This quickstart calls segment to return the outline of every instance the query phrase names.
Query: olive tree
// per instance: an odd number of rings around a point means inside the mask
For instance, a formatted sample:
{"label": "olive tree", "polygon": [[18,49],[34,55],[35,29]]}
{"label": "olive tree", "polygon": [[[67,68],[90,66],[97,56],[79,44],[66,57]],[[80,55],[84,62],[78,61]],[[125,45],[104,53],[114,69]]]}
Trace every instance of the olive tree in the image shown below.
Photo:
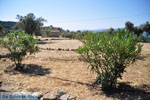
{"label": "olive tree", "polygon": [[115,32],[113,33],[115,34],[102,33],[104,34],[95,33],[97,34],[89,34],[85,41],[84,45],[77,50],[78,53],[81,54],[81,59],[84,61],[89,63],[88,69],[89,67],[89,69],[97,74],[97,83],[103,84],[102,85],[102,87],[107,88],[115,87],[117,82],[117,79],[122,77],[123,72],[125,72],[125,68],[131,64],[134,63],[137,57],[140,53],[141,51],[142,45],[138,43],[139,39],[139,38],[136,37],[131,33],[126,34],[125,30],[119,30]]}
{"label": "olive tree", "polygon": [[40,18],[36,18],[34,14],[32,13],[30,13],[25,16],[17,15],[17,19],[20,21],[16,24],[16,28],[19,28],[24,30],[25,32],[26,33],[31,34],[35,33],[35,34],[40,31],[41,27],[43,26],[43,22],[47,21],[41,17]]}
{"label": "olive tree", "polygon": [[147,33],[147,36],[150,35],[150,23],[147,21],[146,23],[141,25],[141,27],[143,30],[144,31]]}
{"label": "olive tree", "polygon": [[126,32],[133,32],[134,30],[134,24],[132,22],[128,21],[125,23],[125,26]]}
{"label": "olive tree", "polygon": [[0,25],[0,36],[4,35],[3,34],[4,29],[2,25]]}
{"label": "olive tree", "polygon": [[111,29],[110,27],[107,31],[107,33],[112,34],[116,31],[111,27]]}
{"label": "olive tree", "polygon": [[45,29],[45,34],[46,32],[47,36],[49,36],[51,32],[50,29]]}
{"label": "olive tree", "polygon": [[143,32],[143,30],[139,27],[134,27],[134,34],[138,36],[140,36]]}
{"label": "olive tree", "polygon": [[37,41],[30,35],[26,34],[23,32],[19,32],[13,31],[15,32],[9,33],[7,38],[0,38],[0,42],[2,46],[3,47],[8,49],[10,53],[10,58],[13,62],[14,60],[15,66],[16,64],[16,69],[21,69],[21,61],[23,60],[23,56],[24,58],[27,54],[28,53],[32,54],[38,51],[39,49],[37,45],[36,46]]}

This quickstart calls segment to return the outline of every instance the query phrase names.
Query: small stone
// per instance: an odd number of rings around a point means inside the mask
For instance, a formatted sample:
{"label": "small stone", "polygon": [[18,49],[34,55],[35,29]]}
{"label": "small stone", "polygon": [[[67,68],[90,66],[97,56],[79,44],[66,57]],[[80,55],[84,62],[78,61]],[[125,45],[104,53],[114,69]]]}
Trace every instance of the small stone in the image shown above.
{"label": "small stone", "polygon": [[[0,75],[4,74],[3,73],[3,71],[0,71]],[[0,82],[1,82],[1,81],[0,80]]]}
{"label": "small stone", "polygon": [[1,60],[5,62],[7,59],[8,58],[1,58]]}
{"label": "small stone", "polygon": [[64,91],[58,91],[56,95],[57,99],[58,99],[63,95],[67,93]]}
{"label": "small stone", "polygon": [[43,97],[41,97],[40,100],[43,100]]}
{"label": "small stone", "polygon": [[41,92],[36,92],[34,93],[33,94],[33,95],[38,97],[39,100],[43,95],[43,93]]}
{"label": "small stone", "polygon": [[71,51],[76,51],[76,49],[71,49]]}
{"label": "small stone", "polygon": [[27,89],[30,89],[30,86],[27,86]]}
{"label": "small stone", "polygon": [[64,49],[67,51],[69,51],[69,49]]}
{"label": "small stone", "polygon": [[38,39],[38,41],[41,41],[41,39]]}
{"label": "small stone", "polygon": [[3,53],[0,55],[0,58],[6,58],[10,56],[10,52],[7,51]]}
{"label": "small stone", "polygon": [[54,93],[51,93],[50,92],[46,93],[43,97],[43,100],[56,100],[56,95],[55,97]]}
{"label": "small stone", "polygon": [[68,99],[70,95],[69,94],[65,94],[63,95],[58,99],[61,100],[68,100]]}
{"label": "small stone", "polygon": [[58,48],[58,51],[63,50],[60,48]]}
{"label": "small stone", "polygon": [[69,100],[76,100],[76,96],[74,95],[70,95],[68,99]]}
{"label": "small stone", "polygon": [[0,81],[0,88],[2,84],[3,83],[1,79]]}

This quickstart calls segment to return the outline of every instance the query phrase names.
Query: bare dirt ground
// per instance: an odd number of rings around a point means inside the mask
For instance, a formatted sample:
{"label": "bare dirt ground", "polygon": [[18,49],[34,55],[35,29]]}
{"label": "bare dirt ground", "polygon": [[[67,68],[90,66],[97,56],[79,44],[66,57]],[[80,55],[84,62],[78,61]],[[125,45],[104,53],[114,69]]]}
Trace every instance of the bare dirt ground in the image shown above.
{"label": "bare dirt ground", "polygon": [[[131,65],[126,69],[126,73],[123,74],[123,79],[118,81],[120,84],[119,88],[109,91],[102,91],[102,89],[97,85],[92,84],[95,82],[96,76],[95,74],[90,72],[87,68],[88,64],[84,62],[78,60],[79,54],[73,51],[65,51],[49,50],[45,50],[41,49],[39,52],[34,55],[27,55],[23,61],[24,66],[26,67],[26,71],[22,72],[15,71],[9,70],[13,68],[12,67],[13,62],[8,59],[6,61],[2,60],[0,60],[0,77],[3,82],[1,89],[1,91],[21,91],[38,92],[40,91],[44,93],[45,92],[50,91],[63,90],[67,92],[68,93],[73,94],[77,96],[77,100],[114,100],[118,99],[125,100],[123,99],[130,100],[136,100],[134,99],[143,100],[150,100],[150,43],[143,43],[143,49],[141,55],[138,59],[137,62]],[[41,48],[48,48],[48,47],[56,49],[58,48],[71,49],[76,49],[80,46],[82,46],[82,43],[77,40],[52,40],[48,39],[48,41],[41,41],[39,45],[40,47]],[[0,53],[2,53],[6,49],[2,49],[1,48]]]}

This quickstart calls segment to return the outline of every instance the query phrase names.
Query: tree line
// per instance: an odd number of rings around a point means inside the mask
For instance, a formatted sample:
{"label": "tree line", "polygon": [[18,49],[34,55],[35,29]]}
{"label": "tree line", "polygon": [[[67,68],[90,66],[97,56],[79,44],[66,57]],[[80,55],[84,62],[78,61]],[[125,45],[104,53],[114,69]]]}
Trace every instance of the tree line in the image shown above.
{"label": "tree line", "polygon": [[[146,32],[147,36],[150,35],[150,23],[147,21],[146,23],[142,24],[139,26],[134,26],[134,24],[132,22],[128,21],[125,23],[125,28],[124,28],[128,34],[128,32],[133,32],[134,34],[138,36],[142,35],[143,32]],[[107,31],[107,33],[112,34],[115,32],[115,29],[111,28],[110,27]]]}
{"label": "tree line", "polygon": [[[51,25],[47,27],[43,27],[44,23],[44,22],[48,22],[43,18],[42,17],[36,18],[36,16],[32,13],[30,13],[25,16],[17,15],[18,22],[10,23],[6,24],[5,22],[5,24],[1,22],[0,25],[0,33],[9,33],[9,30],[24,30],[24,32],[32,35],[34,34],[35,35],[41,35],[42,33],[42,31],[43,29],[46,34],[50,34],[50,30],[55,29],[59,30],[61,34],[60,35],[64,36],[62,37],[72,38],[76,38],[87,33],[87,31],[82,31],[82,32],[79,30],[75,32],[73,31],[68,30],[64,30],[64,29],[59,27],[55,27]],[[133,26],[135,25],[131,22],[129,21],[128,20],[125,24],[124,30],[125,28],[126,32],[132,32],[138,36],[142,35],[143,32],[146,32],[147,36],[150,35],[150,23],[148,21],[145,23],[139,26]],[[110,34],[113,34],[115,31],[115,29],[113,28],[109,28],[106,32]],[[4,31],[7,30],[7,32]]]}

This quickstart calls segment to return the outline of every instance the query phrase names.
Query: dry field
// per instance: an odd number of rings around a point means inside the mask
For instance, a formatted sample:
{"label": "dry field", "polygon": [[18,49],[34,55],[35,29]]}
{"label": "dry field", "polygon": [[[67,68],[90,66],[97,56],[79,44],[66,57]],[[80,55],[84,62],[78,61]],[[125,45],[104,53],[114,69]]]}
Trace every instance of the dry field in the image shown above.
{"label": "dry field", "polygon": [[[143,49],[141,55],[138,59],[137,62],[131,65],[126,69],[126,73],[123,74],[123,78],[122,80],[118,80],[119,86],[117,89],[114,89],[110,91],[102,91],[99,85],[94,84],[96,78],[95,74],[90,72],[87,68],[88,64],[84,62],[78,60],[79,55],[73,51],[64,51],[50,50],[46,50],[46,48],[51,48],[58,49],[56,48],[69,49],[76,49],[80,46],[82,46],[82,43],[77,40],[52,40],[48,39],[47,41],[44,41],[45,39],[39,43],[40,48],[44,48],[34,55],[30,55],[26,56],[23,62],[26,68],[26,72],[20,72],[12,70],[12,66],[13,62],[11,62],[8,58],[6,61],[2,60],[0,60],[0,77],[3,82],[2,86],[0,90],[3,91],[25,91],[36,92],[40,91],[42,92],[62,90],[74,95],[77,96],[77,100],[112,100],[116,99],[127,100],[133,100],[137,99],[142,100],[150,100],[150,43],[143,43]],[[6,51],[5,49],[1,49],[0,53]]]}

